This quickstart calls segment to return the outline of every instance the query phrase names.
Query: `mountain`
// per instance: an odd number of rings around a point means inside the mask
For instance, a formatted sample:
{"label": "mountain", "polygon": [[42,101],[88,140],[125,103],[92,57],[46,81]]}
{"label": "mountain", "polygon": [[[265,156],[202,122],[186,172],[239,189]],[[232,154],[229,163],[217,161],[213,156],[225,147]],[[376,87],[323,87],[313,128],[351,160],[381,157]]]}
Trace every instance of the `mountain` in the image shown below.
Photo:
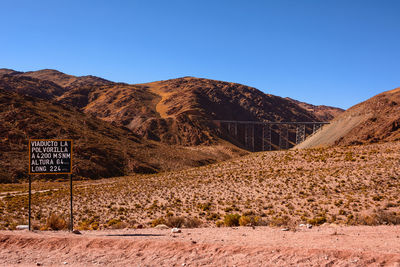
{"label": "mountain", "polygon": [[257,89],[238,84],[190,77],[142,84],[132,85],[118,83],[90,89],[84,92],[80,88],[72,89],[57,100],[63,103],[73,104],[79,101],[75,100],[85,98],[84,105],[80,105],[83,111],[107,121],[113,121],[125,126],[134,132],[149,139],[171,144],[192,145],[216,143],[217,136],[211,121],[216,120],[272,121],[316,121],[316,117],[292,102],[280,97],[265,94]]}
{"label": "mountain", "polygon": [[73,88],[90,84],[99,86],[100,85],[111,84],[114,83],[105,79],[90,75],[84,76],[75,76],[66,74],[56,70],[50,69],[45,69],[36,71],[22,72],[16,71],[9,69],[0,69],[0,76],[6,74],[14,76],[25,77],[29,77],[41,80],[51,81],[61,87],[66,88]]}
{"label": "mountain", "polygon": [[295,103],[306,110],[312,113],[316,116],[319,121],[326,121],[326,122],[330,121],[339,115],[344,112],[344,110],[340,108],[322,105],[314,105],[303,102],[302,102],[287,97],[285,98]]}
{"label": "mountain", "polygon": [[[128,129],[101,120],[89,114],[82,113],[76,108],[66,105],[61,105],[55,101],[42,100],[37,98],[0,89],[0,182],[14,182],[27,177],[28,163],[27,157],[28,149],[28,140],[38,138],[44,139],[49,138],[60,138],[73,139],[74,145],[74,177],[96,178],[122,176],[131,173],[152,173],[162,171],[174,170],[197,166],[228,159],[236,156],[245,154],[245,152],[228,143],[218,146],[193,148],[172,146],[157,142],[149,141],[141,138]],[[41,81],[30,78],[39,83],[33,88],[40,87]],[[17,77],[24,82],[26,77]]]}
{"label": "mountain", "polygon": [[309,138],[303,143],[297,146],[297,148],[303,148],[334,145],[346,145],[372,143],[376,142],[400,140],[400,87],[392,90],[381,93],[369,99],[350,108],[333,120],[330,125],[323,126],[323,129],[313,136]]}
{"label": "mountain", "polygon": [[7,90],[53,100],[64,105],[73,106],[80,109],[83,113],[91,114],[105,121],[114,123],[128,128],[136,134],[147,139],[169,144],[190,146],[203,144],[208,145],[220,143],[222,138],[243,147],[242,141],[234,140],[224,135],[212,120],[265,121],[320,121],[332,118],[339,110],[327,107],[317,107],[304,103],[264,93],[255,88],[235,83],[199,78],[189,77],[139,84],[116,83],[94,76],[83,76],[77,77],[54,70],[44,70],[29,72],[19,72],[3,69],[0,72],[0,79],[8,81],[14,79],[28,79],[47,83],[47,89],[40,91],[30,87],[21,86],[26,90],[21,89],[17,86],[0,86]]}
{"label": "mountain", "polygon": [[65,92],[64,88],[50,81],[46,80],[41,80],[33,78],[26,76],[18,76],[10,74],[0,74],[0,88],[1,88],[7,91],[14,92],[25,95],[41,98],[41,99],[52,100],[61,95]]}

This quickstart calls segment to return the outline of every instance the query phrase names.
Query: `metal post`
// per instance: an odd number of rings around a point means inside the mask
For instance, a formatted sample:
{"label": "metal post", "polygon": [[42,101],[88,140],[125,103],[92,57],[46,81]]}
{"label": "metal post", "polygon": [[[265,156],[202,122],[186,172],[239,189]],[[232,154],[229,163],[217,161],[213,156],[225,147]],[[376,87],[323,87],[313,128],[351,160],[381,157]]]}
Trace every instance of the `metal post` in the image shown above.
{"label": "metal post", "polygon": [[28,199],[29,197],[28,204],[29,202],[28,207],[29,205],[28,210],[29,210],[28,213],[28,228],[30,232],[31,230],[31,175],[29,175],[29,195]]}
{"label": "metal post", "polygon": [[280,127],[279,144],[279,149],[287,149],[288,147],[288,129],[287,125],[281,124]]}
{"label": "metal post", "polygon": [[262,151],[265,151],[265,140],[264,135],[265,137],[264,133],[265,129],[264,131],[265,125],[262,125]]}
{"label": "metal post", "polygon": [[297,124],[296,133],[296,144],[298,144],[302,143],[305,139],[305,124],[299,124],[298,126]]}
{"label": "metal post", "polygon": [[245,147],[248,148],[248,144],[247,129],[247,124],[244,124],[245,128],[244,127],[245,139]]}
{"label": "metal post", "polygon": [[322,124],[313,124],[313,133],[311,134],[317,133],[315,132],[319,131],[322,126]]}
{"label": "metal post", "polygon": [[271,149],[271,125],[267,124],[264,124],[262,130],[262,150],[265,151],[270,151]]}
{"label": "metal post", "polygon": [[237,134],[238,130],[237,132],[237,127],[238,125],[236,121],[235,126],[235,136],[237,139],[238,132]]}
{"label": "metal post", "polygon": [[72,174],[69,174],[70,182],[70,230],[72,233],[73,229],[73,195],[72,178]]}
{"label": "metal post", "polygon": [[255,142],[254,138],[256,137],[254,137],[255,131],[255,126],[256,125],[252,124],[252,149],[253,153],[255,150]]}
{"label": "metal post", "polygon": [[267,136],[268,146],[268,151],[271,151],[272,149],[272,125],[269,125],[268,128]]}

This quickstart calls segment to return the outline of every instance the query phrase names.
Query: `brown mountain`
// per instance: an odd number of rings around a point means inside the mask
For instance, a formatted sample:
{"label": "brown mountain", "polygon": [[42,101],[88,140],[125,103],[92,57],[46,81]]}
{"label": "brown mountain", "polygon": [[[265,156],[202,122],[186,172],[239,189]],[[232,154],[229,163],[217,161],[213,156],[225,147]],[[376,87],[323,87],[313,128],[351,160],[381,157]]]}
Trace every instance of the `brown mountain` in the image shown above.
{"label": "brown mountain", "polygon": [[73,88],[90,84],[98,86],[108,84],[114,83],[105,79],[90,75],[84,76],[75,76],[66,74],[56,70],[50,69],[45,69],[36,71],[22,72],[16,71],[9,69],[0,69],[0,76],[6,74],[14,76],[20,76],[29,77],[41,80],[51,81],[61,87],[66,88]]}
{"label": "brown mountain", "polygon": [[[27,177],[28,161],[28,140],[38,138],[66,138],[74,140],[74,175],[91,178],[109,177],[125,175],[132,172],[149,173],[186,168],[223,160],[239,155],[246,153],[227,143],[220,146],[191,148],[172,146],[157,142],[144,140],[133,133],[129,129],[116,126],[79,111],[75,108],[61,105],[56,102],[51,102],[28,96],[10,92],[0,88],[0,182],[16,181]],[[25,78],[19,77],[23,82]]]}
{"label": "brown mountain", "polygon": [[73,88],[57,99],[62,103],[77,105],[86,113],[90,113],[104,120],[116,122],[127,127],[136,133],[149,139],[160,141],[170,144],[195,145],[215,143],[217,136],[210,122],[214,120],[277,121],[313,121],[318,120],[315,116],[292,102],[280,97],[265,94],[254,88],[238,84],[198,78],[186,77],[172,80],[155,82],[144,84],[131,85],[119,83],[97,87]]}
{"label": "brown mountain", "polygon": [[26,76],[22,76],[9,74],[5,74],[0,76],[0,88],[1,88],[7,91],[14,92],[25,95],[41,98],[41,99],[52,100],[61,95],[65,92],[64,88],[50,81],[46,80],[41,80],[33,78]]}
{"label": "brown mountain", "polygon": [[301,107],[315,115],[319,121],[323,121],[327,122],[330,121],[345,111],[343,109],[329,106],[321,105],[314,105],[303,102],[298,101],[287,97],[288,100],[292,101]]}
{"label": "brown mountain", "polygon": [[[44,70],[22,73],[9,70],[3,70],[3,77],[24,78],[34,79],[47,82],[54,86],[53,91],[47,88],[48,96],[39,94],[31,88],[19,92],[47,99],[52,99],[61,103],[74,106],[103,120],[121,125],[130,129],[135,133],[148,139],[170,144],[190,145],[213,144],[220,142],[221,135],[211,120],[269,121],[320,121],[323,115],[318,115],[321,109],[303,107],[307,104],[264,93],[254,88],[239,84],[213,80],[189,77],[149,83],[132,85],[123,83],[116,83],[92,76],[85,76],[77,77],[65,74],[55,70]],[[2,87],[12,91],[18,91],[18,86],[14,89]]]}
{"label": "brown mountain", "polygon": [[380,94],[350,108],[333,120],[330,125],[324,126],[322,130],[308,139],[297,147],[302,148],[332,145],[345,145],[369,143],[384,141],[389,141],[400,140],[400,87]]}

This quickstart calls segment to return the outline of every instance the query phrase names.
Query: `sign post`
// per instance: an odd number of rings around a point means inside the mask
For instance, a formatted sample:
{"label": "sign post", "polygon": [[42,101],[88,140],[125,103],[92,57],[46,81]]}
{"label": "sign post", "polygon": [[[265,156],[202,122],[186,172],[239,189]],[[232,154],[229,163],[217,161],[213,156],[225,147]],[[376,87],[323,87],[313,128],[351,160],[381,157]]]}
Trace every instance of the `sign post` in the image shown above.
{"label": "sign post", "polygon": [[28,228],[30,232],[31,230],[31,175],[29,175],[29,213]]}
{"label": "sign post", "polygon": [[70,182],[70,225],[69,229],[72,233],[73,229],[73,193],[72,178],[72,174],[69,174]]}
{"label": "sign post", "polygon": [[70,207],[71,211],[70,216],[70,231],[73,231],[73,213],[72,206],[73,208],[72,195],[72,140],[68,139],[31,139],[29,142],[29,230],[31,230],[31,174],[69,174],[70,182]]}

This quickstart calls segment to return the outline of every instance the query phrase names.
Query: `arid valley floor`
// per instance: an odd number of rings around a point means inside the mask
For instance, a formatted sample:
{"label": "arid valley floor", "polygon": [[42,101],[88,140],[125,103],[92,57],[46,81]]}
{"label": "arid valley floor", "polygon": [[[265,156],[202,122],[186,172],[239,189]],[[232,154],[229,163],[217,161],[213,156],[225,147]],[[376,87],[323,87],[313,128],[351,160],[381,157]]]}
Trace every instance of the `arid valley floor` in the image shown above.
{"label": "arid valley floor", "polygon": [[83,231],[81,236],[62,232],[38,232],[37,233],[0,231],[0,260],[3,265],[10,266],[34,266],[38,264],[42,266],[196,266],[400,266],[400,226],[350,226],[346,227],[334,226],[323,226],[310,229],[300,228],[295,231],[281,231],[280,229],[261,226],[254,229],[250,227],[182,229],[182,233],[172,234],[170,230],[144,229],[135,229],[96,231]]}
{"label": "arid valley floor", "polygon": [[[0,202],[1,207],[0,260],[4,265],[42,263],[46,265],[61,265],[65,262],[74,265],[92,265],[99,264],[151,266],[191,266],[206,265],[225,266],[292,265],[331,265],[352,266],[379,265],[400,266],[400,227],[395,225],[400,224],[400,141],[367,145],[255,153],[221,163],[179,171],[148,175],[136,175],[102,180],[74,182],[75,228],[84,233],[80,235],[49,231],[48,217],[53,214],[68,221],[69,186],[67,182],[33,181],[32,214],[35,233],[20,231],[3,231],[27,223],[27,184],[0,184],[1,191]],[[182,227],[182,233],[172,234],[170,229],[153,229],[158,224]],[[236,215],[241,226],[231,228],[227,217]],[[310,230],[300,224],[314,225]]]}

